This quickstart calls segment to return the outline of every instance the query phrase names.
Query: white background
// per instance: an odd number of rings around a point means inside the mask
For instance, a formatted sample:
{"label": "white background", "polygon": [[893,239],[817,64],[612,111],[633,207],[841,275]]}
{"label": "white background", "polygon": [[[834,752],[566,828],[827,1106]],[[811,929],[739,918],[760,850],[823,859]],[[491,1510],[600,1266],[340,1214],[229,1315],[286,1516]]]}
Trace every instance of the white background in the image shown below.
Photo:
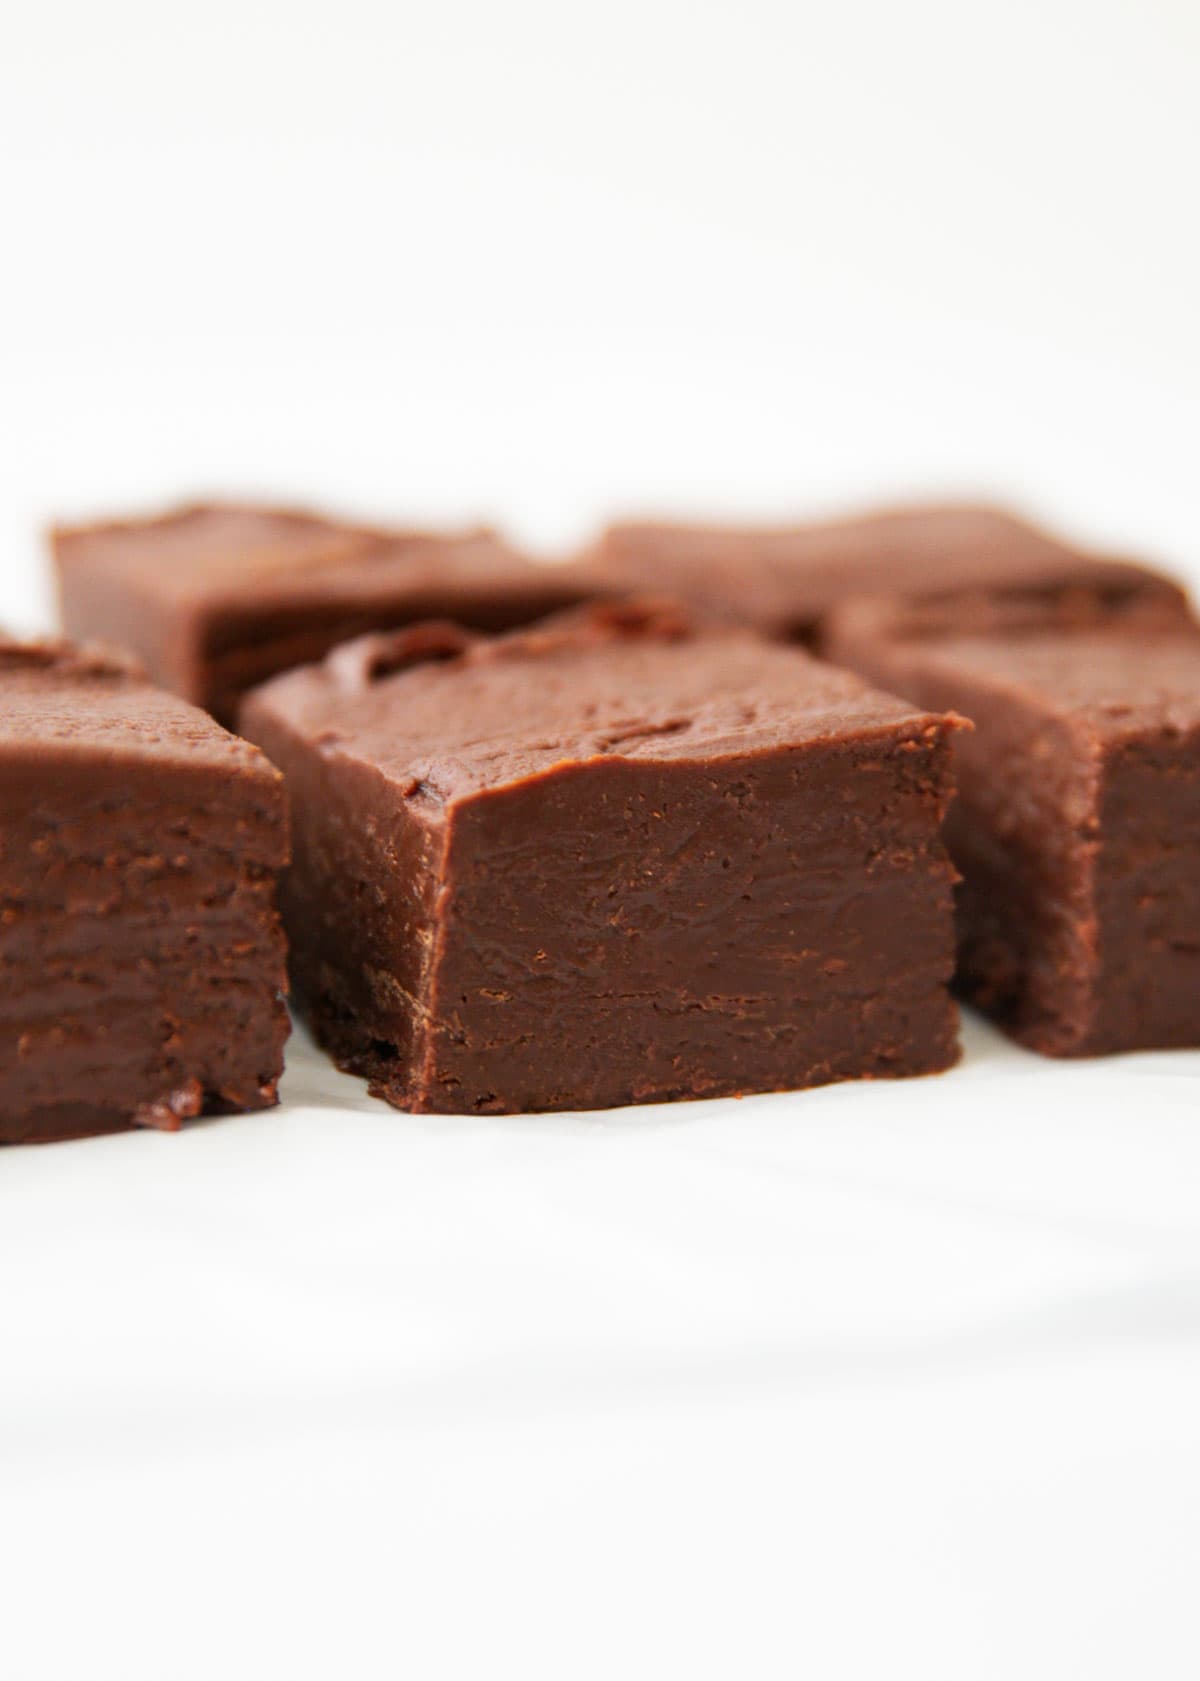
{"label": "white background", "polygon": [[[3,1154],[0,1182],[0,1669],[17,1681],[486,1675],[1194,1679],[1200,1667],[1194,1584],[1200,1561],[1200,1053],[1049,1067],[971,1023],[964,1067],[941,1080],[583,1118],[432,1120],[394,1115],[295,1041],[283,1110],[186,1131]],[[1199,8],[1190,0],[639,3],[156,4],[0,3],[0,621],[38,628],[52,613],[36,535],[41,522],[209,490],[260,492],[413,519],[494,515],[536,546],[567,547],[610,510],[802,513],[905,492],[974,491],[1012,498],[1080,534],[1158,557],[1200,583]]]}

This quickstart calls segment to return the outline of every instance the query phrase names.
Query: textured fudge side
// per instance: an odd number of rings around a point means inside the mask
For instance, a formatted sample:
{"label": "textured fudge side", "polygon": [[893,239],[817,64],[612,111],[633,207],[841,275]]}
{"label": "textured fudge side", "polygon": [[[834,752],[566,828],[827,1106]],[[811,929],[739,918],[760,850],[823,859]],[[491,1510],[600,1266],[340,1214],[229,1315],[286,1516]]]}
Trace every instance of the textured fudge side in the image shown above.
{"label": "textured fudge side", "polygon": [[133,649],[157,681],[232,724],[242,692],[280,671],[321,657],[335,644],[368,631],[443,616],[489,631],[527,623],[592,593],[581,570],[534,565],[511,552],[494,535],[481,531],[439,536],[417,532],[384,533],[303,514],[256,507],[214,504],[191,507],[159,518],[56,530],[53,534],[65,628],[71,635],[101,638]]}
{"label": "textured fudge side", "polygon": [[745,634],[694,631],[668,612],[593,609],[493,641],[466,642],[447,628],[347,645],[319,666],[285,675],[247,698],[241,724],[284,770],[293,807],[295,862],[283,888],[297,992],[334,1057],[399,1107],[456,1112],[558,1109],[802,1087],[841,1079],[943,1070],[957,1057],[955,1012],[946,989],[953,963],[952,873],[938,830],[951,791],[949,737],[956,723],[878,695],[857,679]]}
{"label": "textured fudge side", "polygon": [[947,825],[947,842],[964,879],[959,890],[960,982],[965,993],[1031,1047],[1047,1054],[1075,1055],[1200,1044],[1200,640],[1193,636],[1041,635],[906,641],[873,633],[866,611],[843,615],[835,652],[864,673],[927,706],[955,706],[976,724],[957,746],[959,795]]}
{"label": "textured fudge side", "polygon": [[840,603],[857,596],[885,592],[902,599],[920,598],[959,626],[983,610],[1027,624],[1178,623],[1188,618],[1187,598],[1179,585],[1139,564],[1081,552],[1002,510],[965,505],[904,508],[830,522],[770,528],[628,523],[609,528],[598,549],[598,573],[611,586],[670,592],[731,623],[748,623],[768,635],[801,642],[824,651],[826,616]]}
{"label": "textured fudge side", "polygon": [[274,1103],[287,1030],[285,948],[274,896],[277,876],[288,856],[283,780],[259,752],[107,655],[63,645],[0,645],[0,1142],[70,1137],[141,1124],[170,1128],[203,1110],[254,1109]]}

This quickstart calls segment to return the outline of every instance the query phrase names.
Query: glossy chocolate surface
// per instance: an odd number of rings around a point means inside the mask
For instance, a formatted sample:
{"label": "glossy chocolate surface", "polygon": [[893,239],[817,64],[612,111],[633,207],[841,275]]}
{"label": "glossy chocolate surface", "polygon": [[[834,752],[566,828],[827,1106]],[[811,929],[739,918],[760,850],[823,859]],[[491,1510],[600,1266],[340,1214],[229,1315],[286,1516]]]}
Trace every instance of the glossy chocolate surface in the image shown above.
{"label": "glossy chocolate surface", "polygon": [[952,967],[951,872],[938,829],[950,792],[950,720],[878,694],[858,679],[745,633],[699,630],[674,608],[588,609],[487,641],[446,626],[366,639],[264,686],[245,701],[241,726],[284,770],[294,811],[295,861],[283,889],[298,996],[333,1055],[398,1107],[452,1112],[579,1108],[807,1086],[840,1079],[945,1069],[957,1056],[955,1013],[945,988]]}

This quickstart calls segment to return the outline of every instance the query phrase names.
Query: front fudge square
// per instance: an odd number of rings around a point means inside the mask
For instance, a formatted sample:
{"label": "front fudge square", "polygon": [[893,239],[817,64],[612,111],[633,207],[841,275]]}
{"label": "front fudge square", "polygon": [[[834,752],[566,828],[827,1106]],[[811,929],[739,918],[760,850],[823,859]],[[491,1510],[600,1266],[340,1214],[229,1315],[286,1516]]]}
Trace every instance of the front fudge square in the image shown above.
{"label": "front fudge square", "polygon": [[384,532],[300,512],[249,505],[212,503],[188,507],[157,517],[57,529],[52,534],[65,630],[72,636],[121,644],[138,655],[155,681],[232,725],[242,693],[281,671],[320,658],[337,643],[371,631],[443,616],[489,632],[527,623],[592,594],[590,579],[581,569],[538,565],[514,553],[490,532]]}
{"label": "front fudge square", "polygon": [[106,654],[61,644],[0,643],[0,1142],[72,1137],[140,1124],[171,1129],[202,1111],[257,1109],[274,1103],[287,1030],[285,948],[275,901],[276,878],[288,855],[283,780],[257,749],[235,739],[194,708],[151,687],[133,668]]}
{"label": "front fudge square", "polygon": [[552,1110],[799,1088],[836,1080],[940,1071],[957,1059],[956,1014],[946,988],[953,967],[952,872],[938,829],[951,792],[950,737],[956,723],[878,694],[860,680],[745,633],[694,629],[669,609],[590,608],[506,637],[475,641],[447,626],[363,640],[258,690],[243,707],[242,728],[283,768],[292,800],[295,860],[283,891],[297,994],[334,1057],[397,1107],[442,1112]]}
{"label": "front fudge square", "polygon": [[1046,1054],[1075,1055],[1200,1045],[1200,638],[1195,635],[974,637],[908,641],[885,634],[889,618],[876,619],[865,609],[843,619],[837,645],[842,658],[925,705],[957,707],[976,725],[957,747],[959,794],[947,825],[947,839],[963,878],[959,894],[960,980],[965,994],[1029,1046]]}

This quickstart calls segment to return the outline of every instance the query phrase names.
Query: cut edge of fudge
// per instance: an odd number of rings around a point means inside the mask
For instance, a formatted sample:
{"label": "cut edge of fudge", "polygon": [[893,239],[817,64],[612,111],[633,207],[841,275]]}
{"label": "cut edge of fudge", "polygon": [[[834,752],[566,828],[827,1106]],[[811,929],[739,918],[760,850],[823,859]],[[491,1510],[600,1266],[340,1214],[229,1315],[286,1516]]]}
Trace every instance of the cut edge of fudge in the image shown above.
{"label": "cut edge of fudge", "polygon": [[873,678],[926,704],[952,704],[974,718],[977,734],[959,747],[959,795],[947,826],[947,839],[963,878],[959,893],[959,990],[1029,1047],[1048,1055],[1078,1056],[1200,1045],[1200,639],[1194,631],[1111,632],[894,638],[882,632],[894,622],[863,610],[843,614],[835,654]]}
{"label": "cut edge of fudge", "polygon": [[[448,1112],[548,1110],[793,1089],[840,1079],[940,1071],[958,1059],[957,1016],[946,986],[953,966],[952,872],[939,833],[950,790],[949,737],[962,721],[905,705],[852,677],[746,634],[699,627],[676,606],[625,604],[577,610],[529,630],[485,640],[445,625],[368,638],[252,693],[243,705],[242,726],[285,770],[293,807],[294,864],[284,888],[297,996],[334,1058],[399,1107]],[[688,751],[692,704],[704,707],[701,743]],[[444,742],[428,742],[427,722],[442,719]]]}
{"label": "cut edge of fudge", "polygon": [[148,684],[130,659],[112,651],[51,640],[24,644],[9,638],[0,647],[0,1142],[48,1141],[144,1126],[173,1129],[190,1116],[267,1107],[275,1103],[287,1032],[285,946],[275,899],[276,879],[287,857],[287,814],[282,778],[257,749],[230,736],[204,714]]}

